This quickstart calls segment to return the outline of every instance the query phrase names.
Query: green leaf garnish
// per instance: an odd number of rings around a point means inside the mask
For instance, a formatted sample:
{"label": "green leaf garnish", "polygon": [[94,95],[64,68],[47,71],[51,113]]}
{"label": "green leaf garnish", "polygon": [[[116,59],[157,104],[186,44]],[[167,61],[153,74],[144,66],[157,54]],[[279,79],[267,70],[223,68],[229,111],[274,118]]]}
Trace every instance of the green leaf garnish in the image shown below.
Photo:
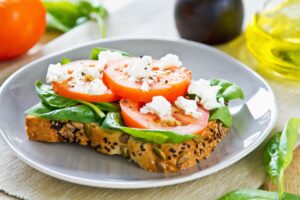
{"label": "green leaf garnish", "polygon": [[69,58],[63,57],[60,62],[62,65],[70,63],[71,61]]}
{"label": "green leaf garnish", "polygon": [[35,85],[35,89],[38,95],[42,102],[47,105],[54,108],[66,108],[71,106],[83,104],[91,108],[94,112],[98,114],[100,118],[106,117],[103,111],[119,111],[120,109],[118,104],[112,103],[98,102],[100,103],[92,103],[80,100],[75,100],[63,97],[57,94],[52,90],[51,86],[43,84],[41,81],[37,81]]}
{"label": "green leaf garnish", "polygon": [[214,86],[220,86],[221,88],[218,93],[219,98],[220,97],[223,97],[226,102],[231,101],[229,100],[240,99],[244,99],[244,94],[242,90],[239,86],[232,82],[226,80],[220,79],[214,79],[212,80],[211,81],[211,85]]}
{"label": "green leaf garnish", "polygon": [[[261,190],[249,189],[244,189],[240,190],[237,190],[229,193],[218,199],[221,200],[278,200],[279,198],[279,194],[276,192],[270,192]],[[286,193],[285,192],[283,200],[299,200],[300,198],[300,196],[292,194]]]}
{"label": "green leaf garnish", "polygon": [[77,105],[69,107],[63,108],[58,108],[60,109],[54,108],[49,106],[44,103],[40,103],[27,110],[26,113],[27,114],[40,117],[43,118],[55,120],[63,120],[61,121],[69,120],[77,122],[86,123],[99,122],[100,118],[99,117],[92,109],[87,106],[83,105]]}
{"label": "green leaf garnish", "polygon": [[40,99],[46,104],[52,107],[59,108],[63,108],[76,105],[77,103],[78,105],[78,101],[66,98],[59,95],[55,94],[51,87],[51,86],[43,84],[41,81],[36,81],[35,85],[35,89]]}
{"label": "green leaf garnish", "polygon": [[299,127],[300,127],[300,118],[291,118],[288,122],[282,132],[277,132],[268,143],[265,150],[264,154],[264,158],[266,166],[266,172],[270,177],[272,181],[276,182],[279,186],[279,193],[281,198],[283,197],[284,185],[284,173],[286,169],[290,164],[292,160],[293,156],[293,151],[294,151],[297,139]]}
{"label": "green leaf garnish", "polygon": [[100,29],[101,34],[102,38],[106,36],[106,33],[104,21],[108,16],[108,12],[103,6],[99,5],[95,5],[87,0],[78,0],[73,2],[64,0],[59,1],[43,0],[43,3],[47,11],[47,28],[50,29],[57,30],[62,32],[66,32],[78,25],[83,23],[89,20],[93,20],[96,21]]}
{"label": "green leaf garnish", "polygon": [[218,108],[210,112],[210,115],[209,120],[219,120],[227,127],[231,127],[232,123],[232,117],[230,112],[228,108],[229,107],[221,107],[219,108]]}

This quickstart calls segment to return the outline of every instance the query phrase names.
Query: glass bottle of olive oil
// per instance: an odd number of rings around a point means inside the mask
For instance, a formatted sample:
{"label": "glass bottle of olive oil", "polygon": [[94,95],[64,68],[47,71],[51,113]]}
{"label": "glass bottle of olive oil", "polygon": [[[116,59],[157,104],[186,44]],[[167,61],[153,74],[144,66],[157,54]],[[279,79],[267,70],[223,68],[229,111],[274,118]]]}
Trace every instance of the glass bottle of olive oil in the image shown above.
{"label": "glass bottle of olive oil", "polygon": [[296,80],[300,80],[300,0],[284,0],[278,1],[269,1],[265,6],[263,10],[255,15],[249,25],[246,31],[246,35],[247,47],[259,62],[260,70],[263,72],[271,73],[286,78]]}

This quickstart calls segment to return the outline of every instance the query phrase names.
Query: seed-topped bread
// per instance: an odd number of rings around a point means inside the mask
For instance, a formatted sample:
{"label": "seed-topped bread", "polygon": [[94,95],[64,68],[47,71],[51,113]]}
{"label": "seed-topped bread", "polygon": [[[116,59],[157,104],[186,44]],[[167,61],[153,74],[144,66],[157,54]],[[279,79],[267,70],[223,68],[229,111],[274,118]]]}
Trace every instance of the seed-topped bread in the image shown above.
{"label": "seed-topped bread", "polygon": [[227,133],[229,128],[224,127],[222,123],[215,121],[210,121],[204,131],[201,138],[193,139],[177,144],[157,144],[147,143],[138,140],[132,137],[131,136],[128,142],[128,147],[130,154],[131,159],[135,161],[140,167],[149,171],[160,172],[173,172],[185,169],[193,166],[200,162],[200,160],[207,158]]}
{"label": "seed-topped bread", "polygon": [[26,115],[26,129],[27,135],[30,140],[46,142],[58,142],[77,143],[86,146],[90,146],[102,153],[112,155],[121,155],[129,158],[137,163],[140,167],[149,171],[158,172],[174,172],[192,167],[201,161],[202,159],[206,159],[228,132],[228,128],[224,127],[222,123],[218,121],[210,121],[202,133],[200,138],[190,140],[177,144],[172,144],[168,143],[164,144],[155,144],[146,142],[133,137],[119,131],[115,131],[103,129],[94,123],[86,124],[69,121],[64,121],[50,120],[29,115]]}

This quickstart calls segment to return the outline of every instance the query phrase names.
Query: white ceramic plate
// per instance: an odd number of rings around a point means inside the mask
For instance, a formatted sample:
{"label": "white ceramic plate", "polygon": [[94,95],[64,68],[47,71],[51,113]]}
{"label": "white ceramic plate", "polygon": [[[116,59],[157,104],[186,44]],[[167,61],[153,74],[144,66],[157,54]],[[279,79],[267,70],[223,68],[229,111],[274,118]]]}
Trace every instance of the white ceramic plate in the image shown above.
{"label": "white ceramic plate", "polygon": [[[214,48],[200,44],[183,40],[139,39],[111,39],[96,41],[78,46],[40,59],[29,64],[11,76],[2,86],[0,90],[0,131],[3,138],[16,154],[20,158],[31,166],[42,172],[60,179],[80,184],[94,186],[110,188],[142,188],[163,186],[186,182],[206,176],[224,168],[238,161],[256,148],[268,135],[275,122],[277,112],[274,95],[269,85],[260,76],[250,69],[237,61]],[[246,97],[243,101],[237,100],[232,102],[229,106],[234,118],[234,124],[227,136],[208,159],[201,162],[201,169],[193,168],[176,173],[166,175],[159,173],[152,173],[141,169],[133,163],[119,156],[109,156],[98,153],[90,148],[67,144],[49,144],[30,141],[26,138],[25,129],[24,111],[39,102],[34,90],[34,82],[39,79],[44,81],[48,64],[59,62],[62,57],[67,57],[73,60],[89,58],[90,50],[95,47],[104,47],[118,49],[130,52],[135,56],[148,55],[158,58],[168,53],[178,54],[185,66],[193,72],[193,78],[221,78],[235,82],[242,87]]]}

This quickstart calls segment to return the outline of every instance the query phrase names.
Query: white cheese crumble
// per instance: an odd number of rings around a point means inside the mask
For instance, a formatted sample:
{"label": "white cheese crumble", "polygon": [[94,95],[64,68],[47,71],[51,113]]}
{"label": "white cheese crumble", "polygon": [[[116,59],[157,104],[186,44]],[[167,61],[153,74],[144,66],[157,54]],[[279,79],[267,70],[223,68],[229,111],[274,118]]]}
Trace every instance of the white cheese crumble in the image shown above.
{"label": "white cheese crumble", "polygon": [[138,58],[133,60],[126,69],[125,72],[127,72],[128,75],[130,79],[135,81],[136,80],[147,78],[151,77],[153,73],[152,69],[152,65],[153,61],[151,56],[143,56],[142,58]]}
{"label": "white cheese crumble", "polygon": [[77,81],[72,82],[72,88],[70,88],[70,90],[75,92],[87,94],[96,95],[105,93],[107,91],[107,87],[104,84],[100,79],[94,79],[93,81],[89,82],[84,82],[79,80]]}
{"label": "white cheese crumble", "polygon": [[196,100],[201,104],[208,110],[213,110],[211,109],[217,108],[222,106],[222,103],[219,103],[217,100],[217,94],[221,87],[219,86],[211,86],[209,81],[208,80],[200,79],[198,81],[194,81],[193,79],[188,89],[188,94],[195,94],[196,96]]}
{"label": "white cheese crumble", "polygon": [[103,51],[98,54],[98,59],[99,63],[100,63],[104,66],[109,62],[119,60],[124,58],[124,57],[120,52],[116,51]]}
{"label": "white cheese crumble", "polygon": [[167,54],[167,55],[163,57],[158,61],[154,64],[156,64],[156,66],[161,67],[166,67],[175,66],[180,67],[182,66],[182,62],[180,61],[178,56],[174,54]]}
{"label": "white cheese crumble", "polygon": [[183,110],[186,115],[188,115],[192,116],[196,118],[201,116],[202,114],[202,113],[198,111],[198,109],[197,102],[194,100],[190,100],[185,98],[181,96],[180,97],[179,96],[175,102],[174,102],[177,107]]}
{"label": "white cheese crumble", "polygon": [[[147,91],[147,87],[154,82],[158,80],[157,76],[167,73],[168,73],[172,72],[165,69],[168,67],[176,66],[181,68],[182,64],[177,55],[171,54],[167,54],[167,55],[163,57],[159,60],[155,60],[150,56],[144,56],[140,58],[134,58],[123,71],[127,74],[129,80],[134,81],[141,82],[141,88],[143,91]],[[153,69],[154,66],[157,69]]]}
{"label": "white cheese crumble", "polygon": [[140,110],[140,112],[145,114],[148,113],[156,114],[160,119],[169,119],[173,117],[171,115],[172,111],[172,107],[170,102],[162,96],[155,96],[152,98],[152,102],[150,102],[144,105]]}
{"label": "white cheese crumble", "polygon": [[52,81],[56,81],[60,82],[65,80],[69,78],[70,76],[67,72],[67,70],[62,70],[62,68],[60,63],[56,63],[58,64],[50,64],[48,68],[48,71],[46,77],[46,82],[51,83]]}
{"label": "white cheese crumble", "polygon": [[54,81],[61,83],[62,82],[69,79],[68,84],[70,92],[71,91],[87,94],[95,95],[104,93],[107,91],[107,87],[104,84],[101,79],[102,71],[102,66],[96,61],[77,61],[71,64],[63,65],[59,64],[61,63],[55,64],[49,64],[46,80],[49,84]]}
{"label": "white cheese crumble", "polygon": [[143,81],[141,87],[140,87],[142,91],[146,91],[145,92],[149,91],[149,86],[147,82],[148,81]]}

